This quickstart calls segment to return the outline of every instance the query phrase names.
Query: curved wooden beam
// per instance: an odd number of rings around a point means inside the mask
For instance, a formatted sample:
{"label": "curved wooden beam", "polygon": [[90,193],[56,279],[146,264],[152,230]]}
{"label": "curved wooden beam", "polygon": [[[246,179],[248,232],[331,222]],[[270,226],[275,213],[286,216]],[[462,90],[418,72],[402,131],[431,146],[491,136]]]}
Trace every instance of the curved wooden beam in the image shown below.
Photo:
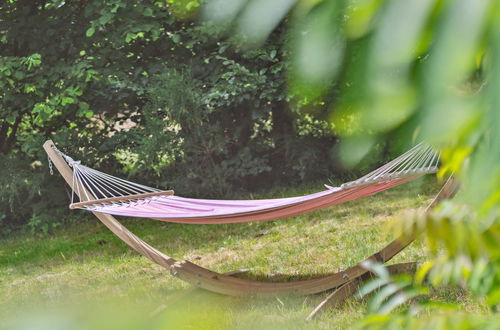
{"label": "curved wooden beam", "polygon": [[[92,212],[101,222],[117,236],[137,252],[154,262],[170,270],[173,275],[198,287],[218,293],[235,296],[256,295],[266,295],[279,293],[298,294],[302,295],[318,293],[338,287],[367,273],[360,263],[343,271],[320,278],[300,281],[272,283],[241,279],[211,271],[188,261],[178,261],[166,255],[154,248],[132,233],[111,215],[97,212]],[[366,259],[384,263],[392,258],[413,241],[415,237],[399,237],[390,243],[381,250]],[[49,140],[44,145],[45,150],[55,166],[69,185],[73,186],[72,182],[73,178],[72,171],[63,158],[55,151],[53,142]],[[443,188],[431,205],[435,205],[437,201],[448,197],[453,193],[451,189]],[[79,196],[85,193],[82,189],[74,192]]]}

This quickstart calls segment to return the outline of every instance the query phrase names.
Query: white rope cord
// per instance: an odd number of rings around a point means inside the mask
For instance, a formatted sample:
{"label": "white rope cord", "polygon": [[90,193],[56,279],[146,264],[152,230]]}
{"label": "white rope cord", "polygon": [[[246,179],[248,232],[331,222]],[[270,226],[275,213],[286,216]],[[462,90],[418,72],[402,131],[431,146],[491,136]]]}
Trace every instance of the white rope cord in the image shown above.
{"label": "white rope cord", "polygon": [[395,169],[395,173],[401,172],[402,173],[406,173],[413,168],[417,168],[417,166],[421,160],[425,158],[426,154],[429,150],[429,147],[427,147],[413,157],[410,158]]}
{"label": "white rope cord", "polygon": [[[100,198],[117,197],[123,197],[133,195],[142,194],[150,192],[159,192],[162,191],[154,188],[148,190],[142,187],[147,187],[130,182],[130,185],[125,185],[126,180],[110,176],[82,165],[78,165],[78,170],[85,175],[91,185],[92,185],[98,190]],[[151,197],[136,199],[126,199],[118,202],[100,203],[98,205],[107,204],[124,204],[131,205],[128,203],[135,201],[141,201],[145,203],[150,201]],[[110,185],[103,185],[107,182]],[[141,188],[136,188],[136,186],[140,186]],[[93,191],[94,196],[98,196],[94,193]],[[106,193],[101,190],[102,188]]]}
{"label": "white rope cord", "polygon": [[423,146],[419,152],[413,155],[404,162],[399,165],[394,171],[396,173],[400,172],[403,173],[417,167],[416,166],[421,159],[425,158],[426,153],[431,151],[430,147],[428,146]]}
{"label": "white rope cord", "polygon": [[[71,205],[74,201],[75,192],[80,192],[80,201],[90,201],[109,198],[120,197],[124,197],[149,193],[162,192],[162,190],[136,183],[101,172],[83,165],[80,161],[76,161],[63,153],[55,147],[52,148],[67,162],[69,166],[73,168],[73,175]],[[136,199],[127,199],[118,202],[119,204],[129,202]],[[117,202],[110,202],[111,205]]]}
{"label": "white rope cord", "polygon": [[430,151],[423,157],[421,159],[416,166],[416,170],[417,169],[428,167],[430,166],[430,161],[434,155],[434,153],[430,147]]}
{"label": "white rope cord", "polygon": [[421,143],[420,143],[407,152],[386,164],[364,176],[359,179],[341,185],[341,188],[351,188],[355,186],[376,182],[381,182],[385,180],[397,178],[403,178],[409,176],[419,175],[429,173],[436,172],[439,162],[440,157],[432,148],[431,146]]}
{"label": "white rope cord", "polygon": [[148,192],[161,191],[161,190],[147,186],[139,184],[129,181],[116,177],[110,175],[96,170],[85,166],[81,165],[81,167],[88,171],[108,180],[108,181],[122,184],[122,187],[127,187],[127,189],[131,189],[134,187],[141,190],[135,190],[138,192]]}
{"label": "white rope cord", "polygon": [[416,153],[420,151],[422,147],[422,142],[411,149],[407,152],[396,158],[385,165],[362,177],[355,181],[365,181],[378,178],[383,176],[388,173],[389,173],[399,165],[412,158]]}
{"label": "white rope cord", "polygon": [[[78,170],[87,180],[88,186],[94,196],[100,196],[116,197],[120,196],[120,193],[115,190],[112,186],[108,186],[109,190],[96,179],[95,179],[93,175],[87,175],[81,170],[83,169],[79,167],[75,170]],[[92,189],[92,185],[99,193],[99,195],[97,195]],[[114,191],[114,193],[110,191],[110,190]],[[102,191],[104,190],[105,192]]]}
{"label": "white rope cord", "polygon": [[424,146],[424,147],[400,164],[392,172],[393,175],[401,173],[406,174],[414,172],[422,169],[426,169],[429,167],[422,162],[424,160],[433,152],[431,146]]}
{"label": "white rope cord", "polygon": [[[80,172],[77,167],[75,168],[74,166],[74,175],[76,180],[78,191],[81,192],[83,191],[84,197],[86,197],[86,201],[95,199],[95,197],[91,195],[89,195],[88,188],[87,190],[83,182],[82,176]],[[80,192],[80,196],[82,195]],[[82,199],[81,196],[80,199]]]}
{"label": "white rope cord", "polygon": [[[134,191],[129,191],[126,186],[125,186],[120,182],[115,185],[110,184],[106,186],[105,184],[110,182],[105,178],[103,178],[87,170],[83,167],[81,167],[80,170],[89,180],[89,183],[93,184],[99,191],[102,196],[117,197],[129,194],[135,194],[140,192],[133,190]],[[98,188],[101,187],[107,193],[104,193]]]}
{"label": "white rope cord", "polygon": [[396,159],[389,167],[385,168],[379,173],[373,173],[373,176],[370,172],[367,176],[368,179],[372,179],[376,177],[379,178],[383,177],[390,173],[396,172],[400,171],[397,169],[399,168],[404,164],[410,161],[420,150],[418,148],[416,149],[411,151],[407,153],[402,155],[401,159]]}
{"label": "white rope cord", "polygon": [[[75,192],[76,191],[78,191],[78,187],[76,185],[76,175],[75,171],[73,171],[72,176],[72,185],[71,190],[72,188],[71,199],[71,204],[75,203],[74,202],[74,198]],[[75,189],[76,187],[76,190]]]}
{"label": "white rope cord", "polygon": [[429,167],[429,163],[428,163],[434,153],[431,147],[429,145],[426,150],[422,153],[418,159],[415,159],[415,162],[410,166],[406,169],[403,171],[409,171],[413,170],[415,171],[423,168],[427,168]]}
{"label": "white rope cord", "polygon": [[416,173],[420,171],[425,171],[429,169],[429,164],[427,164],[426,160],[432,157],[433,151],[430,146],[426,146],[421,149],[419,153],[415,154],[414,156],[410,158],[395,169],[393,175],[397,175],[398,173],[407,174]]}

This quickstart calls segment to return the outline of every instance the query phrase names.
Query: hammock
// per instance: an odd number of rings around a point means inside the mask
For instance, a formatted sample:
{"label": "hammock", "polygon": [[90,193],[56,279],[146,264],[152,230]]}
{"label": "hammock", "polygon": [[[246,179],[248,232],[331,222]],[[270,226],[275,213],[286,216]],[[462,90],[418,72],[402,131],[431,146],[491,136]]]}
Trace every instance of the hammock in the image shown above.
{"label": "hammock", "polygon": [[[126,244],[145,257],[170,271],[172,275],[197,287],[221,294],[236,296],[283,294],[297,294],[302,295],[318,293],[335,288],[342,288],[368,273],[362,262],[369,260],[384,263],[390,260],[413,241],[414,237],[401,236],[397,238],[375,253],[358,263],[341,271],[318,278],[286,282],[264,282],[233,277],[238,271],[221,274],[207,269],[185,260],[179,261],[159,251],[131,232],[110,214],[121,214],[130,216],[153,215],[158,220],[194,223],[216,223],[265,220],[274,217],[284,217],[302,213],[372,194],[437,170],[439,158],[430,148],[421,144],[387,164],[360,179],[335,187],[326,186],[326,190],[306,196],[288,198],[244,201],[226,201],[191,199],[174,196],[172,191],[164,191],[137,184],[102,173],[84,166],[65,155],[49,140],[43,146],[48,155],[50,168],[54,164],[80,201],[71,203],[71,208],[80,208],[90,211],[109,229]],[[427,211],[433,208],[440,200],[453,196],[457,188],[451,177],[428,207]]]}
{"label": "hammock", "polygon": [[72,190],[82,197],[80,202],[71,201],[70,208],[79,209],[122,216],[150,218],[170,222],[201,224],[207,223],[212,224],[265,221],[294,216],[318,209],[342,203],[379,192],[427,174],[436,172],[439,161],[439,157],[430,146],[421,143],[394,160],[357,180],[334,187],[326,185],[326,190],[303,196],[272,199],[242,200],[220,200],[187,198],[174,195],[173,191],[164,191],[118,178],[85,166],[53,147],[55,151],[64,158],[73,171]]}

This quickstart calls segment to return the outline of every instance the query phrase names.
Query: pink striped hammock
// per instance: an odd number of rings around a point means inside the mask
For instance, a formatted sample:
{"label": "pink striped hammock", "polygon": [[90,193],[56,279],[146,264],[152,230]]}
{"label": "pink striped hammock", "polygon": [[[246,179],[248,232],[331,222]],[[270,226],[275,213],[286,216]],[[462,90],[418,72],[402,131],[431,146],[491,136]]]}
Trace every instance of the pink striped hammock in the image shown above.
{"label": "pink striped hammock", "polygon": [[440,157],[427,145],[419,144],[401,156],[357,180],[343,184],[337,187],[326,186],[326,190],[303,196],[284,198],[248,200],[227,200],[197,199],[175,196],[172,191],[165,191],[135,183],[103,173],[85,166],[55,148],[73,170],[73,192],[80,196],[80,202],[72,202],[70,207],[84,209],[90,211],[122,216],[150,218],[170,222],[198,224],[213,224],[263,221],[289,217],[349,201],[379,192],[412,180],[426,174],[436,172]]}
{"label": "pink striped hammock", "polygon": [[[310,195],[288,198],[249,200],[217,200],[195,199],[174,196],[173,191],[164,191],[124,180],[89,168],[65,155],[50,140],[43,144],[49,158],[49,163],[52,172],[52,160],[64,179],[73,189],[73,196],[79,196],[79,201],[71,201],[70,208],[78,208],[90,211],[119,238],[139,253],[157,264],[170,270],[171,274],[198,287],[218,293],[236,296],[257,295],[266,295],[279,293],[294,294],[313,294],[336,288],[335,292],[345,296],[354,283],[368,272],[362,262],[335,273],[318,278],[288,282],[264,282],[234,277],[239,272],[219,273],[201,267],[186,260],[179,261],[159,251],[132,233],[110,214],[129,216],[151,217],[163,221],[190,223],[222,223],[269,220],[292,216],[376,193],[411,180],[427,173],[436,172],[439,158],[430,147],[421,144],[387,164],[357,180],[334,187],[326,186],[327,189]],[[413,241],[414,237],[400,236],[364,260],[373,262],[387,262]],[[452,196],[456,190],[456,185],[450,178],[441,191],[427,208],[426,212],[434,207],[440,200]]]}

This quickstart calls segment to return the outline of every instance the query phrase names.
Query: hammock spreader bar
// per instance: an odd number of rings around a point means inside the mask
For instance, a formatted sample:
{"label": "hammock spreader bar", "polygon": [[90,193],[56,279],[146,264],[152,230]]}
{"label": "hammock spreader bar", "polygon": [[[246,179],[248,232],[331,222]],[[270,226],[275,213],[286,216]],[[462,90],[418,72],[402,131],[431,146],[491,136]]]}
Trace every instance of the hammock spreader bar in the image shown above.
{"label": "hammock spreader bar", "polygon": [[173,195],[173,191],[165,191],[124,180],[82,165],[80,161],[75,161],[54,147],[54,149],[73,169],[72,190],[81,192],[82,200],[76,203],[72,201],[70,208],[79,208],[97,212],[130,217],[144,217],[171,222],[200,224],[209,223],[213,224],[243,222],[264,221],[293,216],[318,209],[342,203],[382,191],[429,173],[436,172],[440,157],[429,146],[422,143],[381,167],[357,180],[343,184],[338,187],[326,186],[326,190],[307,195],[287,198],[248,200],[215,200],[186,198]]}

